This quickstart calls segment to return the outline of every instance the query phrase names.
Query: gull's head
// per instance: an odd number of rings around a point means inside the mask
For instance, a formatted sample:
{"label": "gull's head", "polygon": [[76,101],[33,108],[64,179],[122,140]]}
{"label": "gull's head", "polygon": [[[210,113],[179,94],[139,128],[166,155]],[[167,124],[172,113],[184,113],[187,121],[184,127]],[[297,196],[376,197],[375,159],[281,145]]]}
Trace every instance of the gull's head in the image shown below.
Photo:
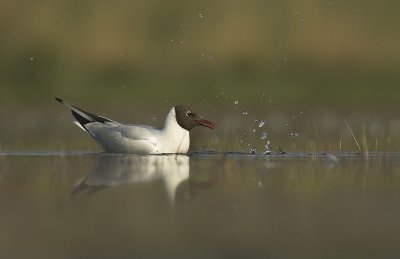
{"label": "gull's head", "polygon": [[176,106],[175,107],[176,119],[179,125],[183,128],[187,130],[191,130],[193,128],[197,126],[201,126],[206,127],[211,129],[215,129],[216,127],[213,123],[207,120],[200,114],[189,107],[185,105],[178,105]]}

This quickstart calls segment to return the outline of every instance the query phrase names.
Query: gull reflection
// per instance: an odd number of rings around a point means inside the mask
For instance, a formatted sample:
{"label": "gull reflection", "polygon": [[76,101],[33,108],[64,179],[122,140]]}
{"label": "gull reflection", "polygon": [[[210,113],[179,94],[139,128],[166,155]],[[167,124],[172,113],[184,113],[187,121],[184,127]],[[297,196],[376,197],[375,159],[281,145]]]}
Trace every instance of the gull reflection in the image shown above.
{"label": "gull reflection", "polygon": [[156,155],[142,156],[110,156],[101,156],[94,170],[90,172],[82,179],[76,185],[71,194],[73,197],[88,194],[106,188],[116,186],[127,183],[132,184],[148,183],[157,180],[162,179],[165,185],[166,191],[171,201],[174,202],[175,198],[175,193],[178,185],[189,178],[189,157],[184,155],[166,155],[160,156]]}

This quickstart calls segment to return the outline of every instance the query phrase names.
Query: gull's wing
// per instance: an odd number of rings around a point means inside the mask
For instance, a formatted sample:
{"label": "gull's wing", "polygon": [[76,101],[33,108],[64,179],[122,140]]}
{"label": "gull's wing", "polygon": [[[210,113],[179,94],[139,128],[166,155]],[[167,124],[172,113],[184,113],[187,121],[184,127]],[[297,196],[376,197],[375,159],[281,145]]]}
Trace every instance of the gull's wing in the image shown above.
{"label": "gull's wing", "polygon": [[158,152],[158,142],[159,130],[152,128],[139,125],[125,125],[121,124],[117,125],[111,125],[95,122],[86,125],[86,127],[91,134],[95,136],[98,143],[108,152],[127,153],[141,153],[145,154],[156,153]]}
{"label": "gull's wing", "polygon": [[117,126],[122,124],[107,118],[87,112],[77,107],[72,105],[65,101],[59,98],[55,98],[57,101],[66,106],[70,109],[73,116],[76,120],[74,121],[73,122],[82,129],[87,132],[93,137],[97,139],[96,135],[95,135],[87,128],[88,124],[94,123],[98,123],[103,124],[109,126]]}
{"label": "gull's wing", "polygon": [[159,135],[159,130],[149,126],[141,125],[125,125],[107,118],[87,112],[60,99],[56,98],[57,101],[66,106],[71,110],[72,114],[76,120],[74,123],[87,132],[108,152],[121,153],[141,153],[146,154],[159,152],[157,142]]}

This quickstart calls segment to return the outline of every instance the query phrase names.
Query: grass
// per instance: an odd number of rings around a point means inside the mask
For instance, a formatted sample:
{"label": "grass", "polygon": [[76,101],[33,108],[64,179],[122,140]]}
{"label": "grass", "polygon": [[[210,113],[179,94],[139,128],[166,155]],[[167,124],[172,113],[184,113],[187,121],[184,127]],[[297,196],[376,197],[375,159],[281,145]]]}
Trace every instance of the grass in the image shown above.
{"label": "grass", "polygon": [[362,150],[357,140],[357,139],[354,134],[353,131],[348,123],[346,119],[344,119],[344,123],[345,122],[348,129],[355,143],[358,148],[359,151],[362,152]]}

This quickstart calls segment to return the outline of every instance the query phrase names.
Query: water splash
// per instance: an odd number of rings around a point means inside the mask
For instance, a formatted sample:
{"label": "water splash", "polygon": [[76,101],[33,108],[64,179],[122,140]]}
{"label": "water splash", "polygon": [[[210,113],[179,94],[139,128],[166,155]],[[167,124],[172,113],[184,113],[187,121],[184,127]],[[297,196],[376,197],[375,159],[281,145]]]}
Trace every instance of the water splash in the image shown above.
{"label": "water splash", "polygon": [[247,110],[244,110],[242,114],[244,115],[248,115],[248,114]]}
{"label": "water splash", "polygon": [[256,154],[256,148],[254,147],[250,149],[250,154]]}
{"label": "water splash", "polygon": [[261,120],[258,126],[260,128],[264,126],[265,125],[265,121],[263,120]]}
{"label": "water splash", "polygon": [[272,152],[269,148],[270,144],[270,140],[269,142],[268,140],[264,146],[265,150],[264,155],[271,154]]}
{"label": "water splash", "polygon": [[267,137],[267,133],[266,132],[262,132],[260,138],[262,140],[266,139]]}

